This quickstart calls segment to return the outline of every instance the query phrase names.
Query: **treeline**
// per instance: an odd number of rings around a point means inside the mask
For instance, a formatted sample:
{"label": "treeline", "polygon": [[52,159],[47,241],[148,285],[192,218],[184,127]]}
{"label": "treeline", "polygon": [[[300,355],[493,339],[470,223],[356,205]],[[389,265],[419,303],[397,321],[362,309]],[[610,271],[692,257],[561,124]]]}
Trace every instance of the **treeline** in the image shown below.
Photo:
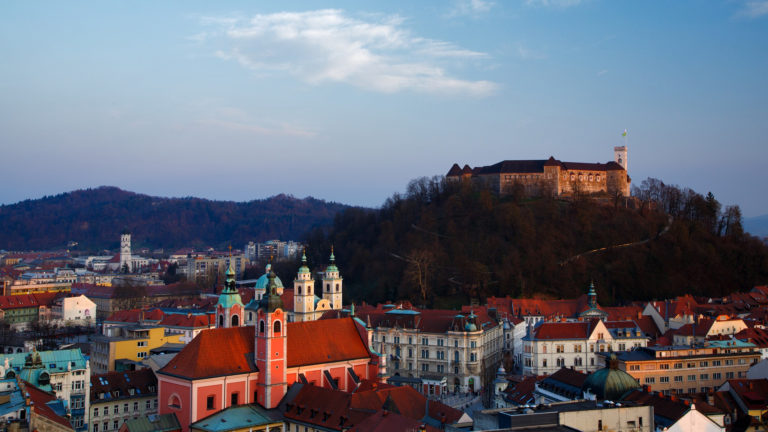
{"label": "treeline", "polygon": [[230,244],[239,248],[249,241],[262,241],[272,239],[298,239],[313,227],[331,224],[335,213],[349,206],[310,198],[300,199],[284,195],[246,202],[215,201],[196,198],[161,198],[124,191],[114,187],[102,187],[94,189],[86,189],[0,207],[0,249],[13,250],[64,248],[72,241],[78,243],[77,250],[117,249],[121,231],[126,228],[133,232],[133,248],[225,247]]}
{"label": "treeline", "polygon": [[[337,215],[331,228],[314,229],[308,236],[310,261],[321,263],[328,261],[324,253],[333,243],[348,298],[372,303],[405,298],[426,306],[451,307],[492,296],[539,296],[559,298],[575,297],[585,292],[591,280],[595,282],[601,304],[607,305],[691,293],[695,295],[719,296],[768,281],[768,247],[741,230],[738,207],[722,208],[711,194],[705,196],[651,179],[635,189],[636,198],[628,200],[582,196],[567,201],[549,197],[497,196],[488,189],[469,182],[447,182],[439,177],[412,180],[405,195],[394,194],[379,210],[347,209]],[[606,247],[610,248],[573,259],[584,252]],[[639,242],[631,247],[608,247]]]}

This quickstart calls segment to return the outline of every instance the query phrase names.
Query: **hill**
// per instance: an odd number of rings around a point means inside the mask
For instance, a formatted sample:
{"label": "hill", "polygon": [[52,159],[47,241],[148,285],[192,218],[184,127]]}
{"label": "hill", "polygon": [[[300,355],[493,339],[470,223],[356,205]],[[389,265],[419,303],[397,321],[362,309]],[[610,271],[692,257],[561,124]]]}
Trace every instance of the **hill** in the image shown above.
{"label": "hill", "polygon": [[[345,293],[354,299],[375,302],[404,298],[426,305],[449,307],[490,296],[538,296],[548,298],[574,297],[586,292],[590,280],[595,282],[601,304],[608,305],[629,301],[668,297],[685,293],[709,296],[719,296],[768,282],[768,247],[741,230],[739,207],[722,208],[711,194],[705,196],[651,179],[635,191],[638,198],[630,201],[636,208],[626,208],[624,202],[606,197],[599,201],[586,196],[567,201],[544,197],[526,198],[519,195],[500,197],[473,183],[448,183],[436,178],[412,181],[405,196],[395,195],[379,210],[348,209],[337,215],[331,228],[314,230],[309,236],[310,252],[325,251],[331,243],[335,244],[337,261],[346,283]],[[311,261],[321,263],[328,257],[313,254]]]}
{"label": "hill", "polygon": [[12,250],[62,248],[70,241],[79,242],[78,249],[95,250],[106,248],[117,249],[120,232],[127,227],[134,235],[134,247],[175,248],[186,246],[202,247],[207,246],[224,247],[229,244],[240,247],[249,241],[261,241],[271,239],[298,239],[310,229],[331,223],[335,214],[349,206],[310,198],[298,199],[290,196],[278,195],[265,199],[245,202],[215,201],[197,198],[161,198],[121,190],[115,187],[98,187],[0,206],[0,249]]}

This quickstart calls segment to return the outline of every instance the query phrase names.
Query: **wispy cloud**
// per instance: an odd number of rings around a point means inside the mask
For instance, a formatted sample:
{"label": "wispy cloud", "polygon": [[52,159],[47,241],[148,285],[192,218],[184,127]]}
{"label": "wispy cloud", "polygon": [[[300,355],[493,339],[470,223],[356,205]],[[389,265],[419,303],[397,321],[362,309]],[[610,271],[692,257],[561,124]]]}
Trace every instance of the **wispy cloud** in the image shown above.
{"label": "wispy cloud", "polygon": [[583,0],[525,0],[525,5],[533,7],[559,8],[561,9],[579,5]]}
{"label": "wispy cloud", "polygon": [[257,121],[250,115],[244,111],[236,108],[228,107],[210,108],[209,115],[199,121],[200,124],[222,129],[239,132],[244,132],[258,135],[269,136],[284,136],[306,138],[310,138],[314,137],[318,134],[304,129],[288,123],[278,123],[267,121]]}
{"label": "wispy cloud", "polygon": [[601,70],[597,72],[597,76],[602,76],[608,73],[609,71],[606,69],[602,69],[604,70]]}
{"label": "wispy cloud", "polygon": [[319,10],[304,12],[286,12],[258,15],[248,19],[235,19],[219,20],[208,18],[202,22],[222,28],[227,47],[216,52],[220,58],[235,61],[252,70],[262,73],[278,71],[287,73],[300,80],[311,84],[344,83],[368,90],[387,93],[409,90],[432,93],[465,94],[483,97],[494,92],[498,84],[484,80],[468,80],[452,76],[445,68],[452,62],[456,63],[488,58],[488,54],[463,48],[450,42],[414,36],[404,26],[404,20],[399,16],[355,18],[340,10]]}
{"label": "wispy cloud", "polygon": [[494,2],[483,0],[456,0],[448,14],[448,17],[469,16],[477,16],[489,12],[494,5]]}
{"label": "wispy cloud", "polygon": [[737,16],[741,16],[749,18],[758,18],[768,14],[768,0],[748,0],[743,3],[741,8],[737,11]]}
{"label": "wispy cloud", "polygon": [[538,51],[533,50],[525,46],[521,43],[517,43],[516,51],[519,57],[524,60],[542,60],[547,58],[546,54]]}

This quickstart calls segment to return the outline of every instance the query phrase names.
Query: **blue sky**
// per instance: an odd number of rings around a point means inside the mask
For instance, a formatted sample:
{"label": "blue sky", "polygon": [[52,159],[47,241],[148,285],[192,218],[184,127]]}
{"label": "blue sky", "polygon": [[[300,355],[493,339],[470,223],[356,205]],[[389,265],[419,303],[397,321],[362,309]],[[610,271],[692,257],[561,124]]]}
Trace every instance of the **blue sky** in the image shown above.
{"label": "blue sky", "polygon": [[8,1],[0,3],[0,155],[0,204],[104,184],[160,196],[195,196],[242,201],[284,193],[376,207],[415,177],[446,173],[452,164],[488,165],[504,159],[544,159],[551,155],[562,160],[592,162],[612,160],[612,146],[622,144],[621,131],[628,129],[630,174],[637,185],[648,176],[713,194],[724,204],[740,204],[746,217],[768,213],[766,161],[768,154],[768,0],[654,1],[562,0],[375,2],[47,2]]}

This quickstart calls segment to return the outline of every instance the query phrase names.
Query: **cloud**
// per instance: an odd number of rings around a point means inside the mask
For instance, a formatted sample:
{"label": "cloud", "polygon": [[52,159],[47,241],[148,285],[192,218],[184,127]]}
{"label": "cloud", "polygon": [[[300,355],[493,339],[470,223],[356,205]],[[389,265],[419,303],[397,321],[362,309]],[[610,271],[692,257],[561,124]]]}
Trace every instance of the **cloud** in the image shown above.
{"label": "cloud", "polygon": [[534,7],[557,8],[563,9],[566,8],[579,5],[583,0],[525,0],[526,6]]}
{"label": "cloud", "polygon": [[232,131],[249,133],[258,135],[269,136],[285,136],[305,138],[312,138],[318,135],[317,133],[303,129],[287,123],[278,123],[266,121],[266,123],[273,123],[267,126],[264,125],[265,121],[258,122],[249,114],[241,109],[228,107],[209,108],[207,117],[198,121],[201,124]]}
{"label": "cloud", "polygon": [[489,12],[494,5],[494,3],[490,1],[480,0],[458,0],[454,2],[452,9],[448,12],[448,17],[468,16],[475,16]]}
{"label": "cloud", "polygon": [[609,71],[606,69],[602,69],[604,70],[601,70],[597,72],[597,76],[602,76],[608,73]]}
{"label": "cloud", "polygon": [[748,0],[743,3],[743,7],[737,12],[736,16],[744,16],[750,18],[758,18],[765,15],[768,15],[768,0]]}
{"label": "cloud", "polygon": [[517,53],[520,58],[524,60],[542,60],[547,58],[546,54],[536,51],[530,49],[526,47],[521,43],[517,43]]}
{"label": "cloud", "polygon": [[462,48],[450,42],[413,36],[403,25],[404,20],[398,16],[357,18],[347,15],[344,11],[331,9],[305,12],[286,12],[256,15],[249,19],[221,20],[210,18],[202,21],[222,28],[221,33],[228,47],[215,52],[219,58],[236,61],[243,66],[260,73],[281,72],[313,85],[328,83],[343,83],[367,90],[385,93],[392,93],[406,90],[442,94],[466,94],[474,96],[487,96],[498,88],[496,83],[483,80],[473,81],[452,76],[446,69],[448,64],[487,59],[488,54]]}

